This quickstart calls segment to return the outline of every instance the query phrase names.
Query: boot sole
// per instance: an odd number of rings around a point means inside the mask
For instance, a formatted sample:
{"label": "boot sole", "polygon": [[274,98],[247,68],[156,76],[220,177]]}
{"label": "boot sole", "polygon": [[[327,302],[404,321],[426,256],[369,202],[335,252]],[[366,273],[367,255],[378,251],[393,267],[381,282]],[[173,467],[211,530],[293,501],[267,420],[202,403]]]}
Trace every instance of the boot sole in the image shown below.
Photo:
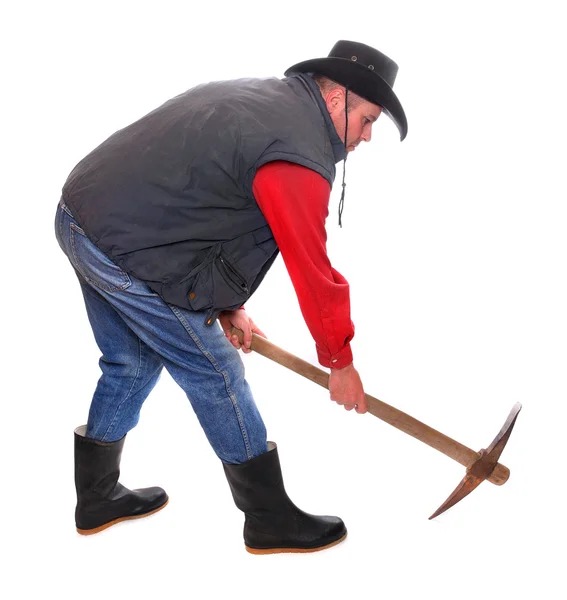
{"label": "boot sole", "polygon": [[247,552],[256,555],[283,553],[310,553],[320,551],[336,545],[344,541],[347,536],[346,532],[341,538],[323,546],[312,548],[275,548],[261,549],[245,546]]}
{"label": "boot sole", "polygon": [[96,528],[90,529],[82,529],[76,528],[77,532],[82,535],[90,535],[98,533],[120,522],[128,520],[132,520],[146,517],[154,514],[158,512],[167,506],[169,498],[164,504],[157,508],[149,512],[143,514],[130,516],[121,517],[107,523]]}

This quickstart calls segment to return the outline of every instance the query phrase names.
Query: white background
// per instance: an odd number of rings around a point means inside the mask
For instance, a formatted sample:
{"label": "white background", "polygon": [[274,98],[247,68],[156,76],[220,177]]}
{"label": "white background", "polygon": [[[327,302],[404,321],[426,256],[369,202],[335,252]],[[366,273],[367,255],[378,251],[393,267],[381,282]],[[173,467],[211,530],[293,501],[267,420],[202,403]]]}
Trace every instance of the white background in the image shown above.
{"label": "white background", "polygon": [[[560,2],[363,1],[351,2],[17,2],[2,10],[2,276],[3,390],[1,408],[2,598],[25,598],[311,598],[565,598],[565,544],[566,292],[565,79],[567,51]],[[465,468],[373,417],[348,413],[329,401],[327,391],[256,355],[242,357],[271,439],[277,441],[288,493],[304,511],[341,515],[350,531],[346,542],[319,554],[254,557],[243,550],[241,513],[234,507],[223,472],[181,390],[165,374],[143,408],[140,425],[127,436],[121,479],[127,486],[162,485],[171,496],[169,507],[151,518],[118,525],[96,536],[80,537],[74,530],[73,429],[84,422],[98,374],[98,356],[75,278],[54,238],[52,222],[61,187],[74,164],[109,135],[180,92],[202,81],[245,76],[280,76],[294,62],[327,55],[338,38],[361,41],[384,51],[401,66],[395,88],[409,117],[409,137],[400,145],[394,125],[382,116],[371,141],[349,157],[343,229],[336,224],[340,184],[333,190],[328,225],[330,259],[351,283],[355,362],[368,392],[477,450],[491,443],[516,401],[524,406],[501,460],[512,470],[510,480],[501,488],[486,482],[460,504],[432,522],[427,519],[463,477]],[[247,308],[273,342],[317,365],[317,358],[280,258]]]}

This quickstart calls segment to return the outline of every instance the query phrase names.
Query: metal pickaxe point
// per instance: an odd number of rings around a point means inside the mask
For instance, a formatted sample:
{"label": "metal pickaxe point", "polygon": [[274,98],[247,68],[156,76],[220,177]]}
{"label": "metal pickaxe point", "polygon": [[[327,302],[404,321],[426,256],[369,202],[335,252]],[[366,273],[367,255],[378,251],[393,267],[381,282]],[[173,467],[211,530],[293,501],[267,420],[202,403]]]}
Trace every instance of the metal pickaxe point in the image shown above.
{"label": "metal pickaxe point", "polygon": [[[497,485],[502,485],[509,479],[510,469],[497,462],[509,438],[521,407],[519,403],[514,406],[501,430],[487,449],[476,452],[392,406],[365,393],[367,402],[368,412],[413,437],[432,447],[466,467],[466,475],[446,501],[428,519],[435,518],[464,498],[485,480]],[[324,371],[284,350],[258,335],[253,333],[251,349],[256,352],[328,389],[329,374]],[[236,334],[242,343],[243,333],[239,329],[233,328],[231,333]]]}
{"label": "metal pickaxe point", "polygon": [[456,488],[443,504],[429,517],[430,520],[440,515],[468,495],[486,479],[489,479],[498,464],[498,460],[511,434],[514,425],[521,408],[521,403],[516,403],[512,409],[505,423],[498,434],[490,445],[488,449],[482,449],[479,453],[479,458],[471,465],[467,469],[466,475]]}

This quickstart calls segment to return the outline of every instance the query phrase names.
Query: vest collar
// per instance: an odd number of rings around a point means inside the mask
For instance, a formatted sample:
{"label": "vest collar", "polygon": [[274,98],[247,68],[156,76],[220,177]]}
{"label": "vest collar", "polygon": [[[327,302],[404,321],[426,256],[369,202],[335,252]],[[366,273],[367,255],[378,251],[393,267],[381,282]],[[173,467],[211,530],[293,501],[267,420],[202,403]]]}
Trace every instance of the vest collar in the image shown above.
{"label": "vest collar", "polygon": [[287,79],[295,79],[301,82],[317,105],[324,119],[326,127],[332,147],[335,163],[338,163],[346,158],[346,151],[344,142],[339,136],[333,123],[322,96],[319,87],[310,74],[295,74]]}

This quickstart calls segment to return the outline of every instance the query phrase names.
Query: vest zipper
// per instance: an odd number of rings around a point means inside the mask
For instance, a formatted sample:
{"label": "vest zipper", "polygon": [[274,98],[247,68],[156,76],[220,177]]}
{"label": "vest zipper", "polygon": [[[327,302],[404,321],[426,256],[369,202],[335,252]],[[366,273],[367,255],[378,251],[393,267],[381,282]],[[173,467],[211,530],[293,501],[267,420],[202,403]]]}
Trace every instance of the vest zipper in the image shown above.
{"label": "vest zipper", "polygon": [[246,283],[235,269],[221,256],[219,256],[219,259],[222,264],[224,268],[223,270],[229,281],[236,285],[244,292],[248,293],[248,288]]}

